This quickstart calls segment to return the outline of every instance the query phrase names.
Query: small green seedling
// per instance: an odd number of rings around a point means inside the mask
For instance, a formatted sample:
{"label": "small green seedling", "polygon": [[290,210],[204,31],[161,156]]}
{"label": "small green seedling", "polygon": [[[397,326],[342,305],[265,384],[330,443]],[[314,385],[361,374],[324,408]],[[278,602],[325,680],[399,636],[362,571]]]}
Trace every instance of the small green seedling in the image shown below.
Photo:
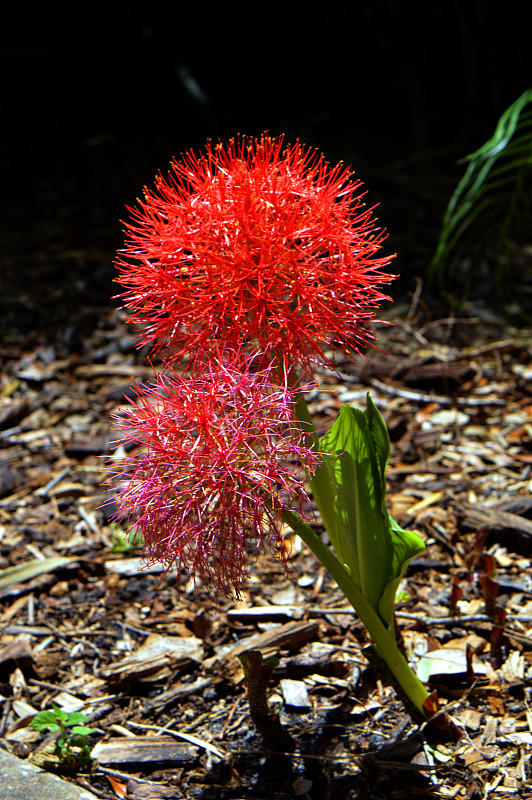
{"label": "small green seedling", "polygon": [[66,764],[78,764],[85,767],[92,759],[90,753],[90,746],[87,737],[95,731],[85,724],[90,720],[83,712],[67,712],[56,705],[52,703],[52,710],[45,710],[36,715],[29,727],[41,733],[60,733],[56,741],[54,755],[62,762]]}

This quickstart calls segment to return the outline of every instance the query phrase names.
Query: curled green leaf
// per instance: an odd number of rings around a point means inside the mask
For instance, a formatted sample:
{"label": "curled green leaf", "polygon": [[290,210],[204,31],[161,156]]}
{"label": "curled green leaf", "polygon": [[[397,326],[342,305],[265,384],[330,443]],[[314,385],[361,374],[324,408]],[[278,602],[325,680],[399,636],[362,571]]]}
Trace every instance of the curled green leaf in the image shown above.
{"label": "curled green leaf", "polygon": [[385,471],[390,451],[390,443],[386,425],[369,394],[365,413],[346,405],[342,408],[332,428],[320,443],[320,448],[327,462],[335,491],[335,523],[328,532],[337,555],[366,599],[389,630],[393,630],[393,610],[395,593],[408,562],[425,548],[423,541],[415,532],[403,530],[390,516],[386,507],[386,488]]}

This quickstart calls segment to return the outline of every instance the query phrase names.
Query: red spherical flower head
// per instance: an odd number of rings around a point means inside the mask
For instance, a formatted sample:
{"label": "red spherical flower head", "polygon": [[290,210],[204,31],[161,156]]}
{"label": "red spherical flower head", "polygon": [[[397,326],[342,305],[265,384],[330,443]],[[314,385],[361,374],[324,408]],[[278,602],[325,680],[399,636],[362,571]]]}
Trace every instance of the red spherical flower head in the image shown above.
{"label": "red spherical flower head", "polygon": [[387,234],[376,227],[372,212],[363,205],[360,184],[342,164],[331,168],[322,156],[298,143],[285,147],[282,137],[274,139],[264,135],[258,140],[243,137],[226,145],[208,146],[199,157],[190,152],[174,163],[167,179],[158,176],[155,190],[147,190],[126,225],[127,241],[117,263],[125,292],[121,295],[133,321],[144,325],[142,344],[149,344],[155,352],[166,347],[169,360],[190,358],[220,345],[274,352],[289,364],[309,367],[311,361],[325,362],[325,351],[333,343],[347,350],[356,350],[374,336],[365,324],[374,317],[377,306],[386,296],[378,289],[395,277],[381,271],[394,256],[375,258]]}
{"label": "red spherical flower head", "polygon": [[115,418],[124,433],[123,443],[136,445],[140,449],[117,461],[110,471],[122,482],[117,503],[123,515],[135,520],[130,528],[144,536],[147,559],[163,562],[168,570],[174,563],[200,578],[204,585],[225,593],[241,590],[246,572],[248,543],[266,541],[279,546],[284,559],[282,528],[287,508],[303,514],[307,501],[301,469],[314,472],[317,457],[307,445],[293,415],[294,399],[286,383],[271,382],[269,369],[251,373],[246,367],[212,360],[199,377],[193,373],[185,378],[174,372],[167,376],[158,375],[155,384],[137,388],[138,401]]}

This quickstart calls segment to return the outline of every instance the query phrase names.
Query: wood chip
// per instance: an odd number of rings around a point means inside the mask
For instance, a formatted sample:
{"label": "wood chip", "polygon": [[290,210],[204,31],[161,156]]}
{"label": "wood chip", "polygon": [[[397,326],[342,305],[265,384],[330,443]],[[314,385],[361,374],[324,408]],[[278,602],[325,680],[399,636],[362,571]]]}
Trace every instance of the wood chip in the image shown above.
{"label": "wood chip", "polygon": [[187,743],[181,742],[170,736],[137,736],[130,738],[115,738],[104,742],[100,742],[92,749],[91,756],[101,764],[141,764],[147,762],[186,762],[195,759],[200,751],[197,747]]}
{"label": "wood chip", "polygon": [[304,682],[299,680],[285,679],[281,679],[280,685],[284,700],[287,706],[291,706],[299,708],[309,708],[311,705],[307,688]]}
{"label": "wood chip", "polygon": [[229,654],[235,656],[249,649],[260,649],[264,654],[279,650],[295,650],[316,636],[319,628],[318,623],[314,621],[308,622],[292,622],[281,625],[263,633],[255,635],[238,642],[216,648],[216,652],[218,656]]}
{"label": "wood chip", "polygon": [[101,670],[102,675],[112,681],[134,680],[139,681],[151,681],[162,677],[170,674],[171,670],[181,665],[192,662],[201,663],[203,652],[203,642],[193,636],[182,638],[152,634],[146,640],[135,652],[120,661]]}

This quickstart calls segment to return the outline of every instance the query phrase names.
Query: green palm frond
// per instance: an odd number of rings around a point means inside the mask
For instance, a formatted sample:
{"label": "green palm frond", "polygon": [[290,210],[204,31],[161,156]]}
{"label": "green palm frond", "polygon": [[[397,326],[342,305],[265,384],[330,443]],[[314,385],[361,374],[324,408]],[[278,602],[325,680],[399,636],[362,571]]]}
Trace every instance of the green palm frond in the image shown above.
{"label": "green palm frond", "polygon": [[532,89],[528,89],[501,115],[493,136],[481,147],[462,161],[468,165],[465,173],[453,194],[446,211],[437,247],[429,272],[431,279],[438,278],[441,284],[453,273],[458,262],[468,255],[475,256],[485,253],[488,246],[492,245],[496,282],[500,284],[512,245],[522,237],[525,226],[532,226],[532,109],[526,107],[532,102]]}

